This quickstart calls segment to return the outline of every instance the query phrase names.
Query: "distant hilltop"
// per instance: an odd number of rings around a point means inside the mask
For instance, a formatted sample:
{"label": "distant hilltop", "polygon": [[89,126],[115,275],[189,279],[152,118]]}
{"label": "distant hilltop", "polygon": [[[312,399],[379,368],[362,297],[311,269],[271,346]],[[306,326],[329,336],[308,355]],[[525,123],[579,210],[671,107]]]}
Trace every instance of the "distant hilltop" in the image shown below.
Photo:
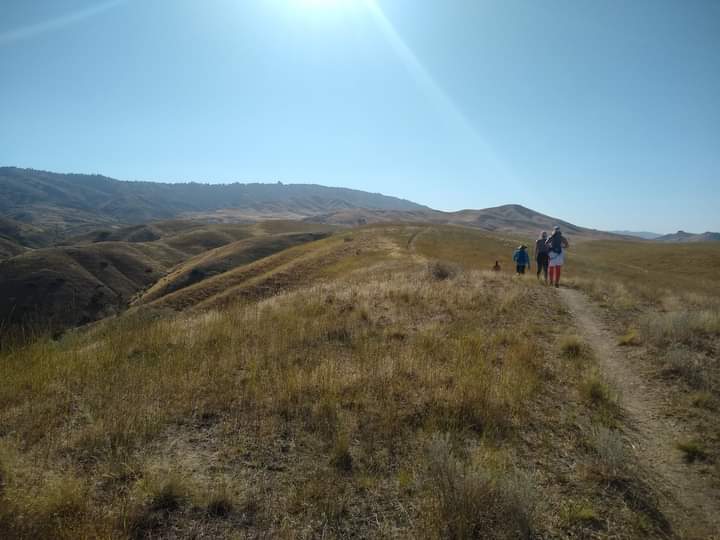
{"label": "distant hilltop", "polygon": [[[428,210],[427,207],[399,198],[357,190],[308,184],[254,183],[211,184],[191,183],[166,183],[122,181],[99,175],[63,174],[4,166],[0,171],[0,216],[13,221],[56,230],[60,233],[80,234],[95,228],[144,223],[198,214],[221,221],[228,219],[251,221],[269,218],[300,219],[317,214],[357,208],[400,211]],[[219,211],[232,208],[234,215],[226,215]]]}
{"label": "distant hilltop", "polygon": [[690,233],[681,230],[676,233],[660,236],[654,239],[655,241],[662,242],[697,242],[720,241],[720,233],[716,232],[706,232],[698,234]]}

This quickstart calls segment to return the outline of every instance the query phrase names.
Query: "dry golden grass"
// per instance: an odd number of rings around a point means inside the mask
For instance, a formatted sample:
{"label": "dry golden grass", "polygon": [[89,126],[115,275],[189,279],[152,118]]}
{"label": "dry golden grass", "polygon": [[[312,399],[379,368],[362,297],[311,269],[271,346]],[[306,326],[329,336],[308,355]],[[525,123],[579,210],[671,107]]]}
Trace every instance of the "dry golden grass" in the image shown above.
{"label": "dry golden grass", "polygon": [[[694,244],[656,244],[645,242],[601,242],[579,244],[569,257],[568,266],[569,283],[588,292],[592,298],[607,309],[608,321],[615,325],[620,345],[633,347],[627,351],[634,363],[651,378],[650,383],[669,396],[663,414],[677,418],[684,423],[692,437],[704,440],[703,455],[712,460],[720,459],[720,429],[715,410],[720,398],[720,275],[717,269],[720,262],[720,247],[718,243]],[[707,474],[720,481],[720,469],[708,468]],[[695,457],[691,443],[686,454]],[[594,393],[601,395],[603,390],[598,386]]]}
{"label": "dry golden grass", "polygon": [[[305,272],[301,264],[292,288],[263,299],[245,298],[218,308],[160,317],[142,310],[56,341],[45,339],[0,353],[0,538],[17,538],[336,537],[514,538],[536,536],[583,536],[580,524],[558,522],[554,516],[581,497],[599,511],[604,531],[632,534],[643,511],[626,507],[621,496],[577,475],[566,463],[567,453],[588,466],[597,458],[574,449],[579,417],[590,419],[596,406],[572,397],[591,358],[560,355],[558,328],[567,322],[553,291],[528,281],[472,269],[486,266],[484,258],[464,254],[477,233],[455,238],[457,254],[441,264],[455,269],[439,278],[419,251],[418,227],[359,230],[297,249],[291,260],[328,261],[328,265]],[[342,250],[342,256],[313,258],[312,250]],[[612,463],[614,447],[597,450],[605,462]]]}
{"label": "dry golden grass", "polygon": [[[323,285],[251,306],[172,320],[122,320],[90,339],[71,337],[61,344],[43,340],[2,359],[3,385],[0,394],[3,427],[13,436],[2,440],[9,456],[4,502],[8,503],[13,526],[28,534],[35,532],[11,516],[21,515],[72,536],[85,522],[102,523],[109,529],[126,526],[116,520],[130,519],[130,530],[153,528],[164,514],[185,503],[176,484],[159,488],[161,501],[142,502],[144,515],[127,518],[121,509],[131,505],[125,490],[134,491],[132,477],[119,481],[123,489],[91,487],[95,482],[75,481],[78,469],[98,480],[109,466],[127,461],[176,422],[201,422],[203,418],[222,418],[226,426],[294,424],[322,440],[339,475],[354,470],[389,470],[397,456],[412,450],[415,431],[466,432],[495,438],[508,431],[538,384],[532,366],[538,351],[525,344],[494,344],[492,319],[508,321],[508,314],[520,300],[472,275],[451,283],[430,281],[418,272],[363,284]],[[100,500],[109,500],[119,513],[114,520],[95,514]],[[467,326],[481,306],[485,322],[469,333]],[[67,470],[54,481],[37,472]],[[29,462],[45,463],[34,472]],[[54,521],[48,517],[60,512],[64,518]],[[71,506],[57,510],[60,501]],[[498,366],[492,358],[504,358]]]}

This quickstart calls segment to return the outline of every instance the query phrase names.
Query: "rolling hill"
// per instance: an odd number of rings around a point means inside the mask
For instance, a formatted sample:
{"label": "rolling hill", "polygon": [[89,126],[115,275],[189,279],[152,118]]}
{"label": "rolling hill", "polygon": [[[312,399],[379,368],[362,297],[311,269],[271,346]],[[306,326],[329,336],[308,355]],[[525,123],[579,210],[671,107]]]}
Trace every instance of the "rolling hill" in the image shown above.
{"label": "rolling hill", "polygon": [[142,295],[136,303],[149,303],[176,292],[203,282],[203,288],[207,287],[207,280],[212,281],[215,276],[219,276],[243,266],[285,250],[291,247],[325,238],[329,233],[293,233],[262,236],[241,240],[203,253],[184,262],[176,267]]}
{"label": "rolling hill", "polygon": [[[332,227],[313,224],[278,222],[267,228],[261,224],[245,225],[224,225],[171,221],[155,223],[149,226],[129,227],[115,231],[105,241],[105,235],[92,234],[75,244],[26,251],[0,262],[0,295],[4,300],[0,305],[0,328],[28,325],[56,331],[94,321],[123,311],[138,292],[155,284],[169,273],[177,279],[188,279],[181,271],[185,268],[193,280],[199,272],[210,274],[227,265],[243,260],[240,254],[224,251],[213,259],[209,256],[196,261],[193,257],[245,239],[248,252],[261,255],[291,245],[316,239],[322,236],[322,231],[331,231]],[[171,270],[188,259],[196,266],[181,266],[174,274]],[[286,235],[287,230],[301,231],[298,236]]]}
{"label": "rolling hill", "polygon": [[45,246],[51,237],[33,225],[20,222],[4,216],[0,215],[0,260],[22,253],[28,248]]}
{"label": "rolling hill", "polygon": [[15,221],[33,225],[45,232],[46,236],[61,233],[65,236],[81,234],[97,229],[169,219],[184,215],[203,216],[210,220],[223,221],[212,216],[219,210],[232,209],[234,221],[256,221],[262,216],[293,218],[304,217],[351,208],[362,208],[392,210],[421,210],[426,208],[406,200],[355,190],[307,184],[240,184],[162,183],[121,181],[98,175],[61,174],[19,168],[5,167],[0,169],[0,214]]}
{"label": "rolling hill", "polygon": [[344,226],[359,226],[367,224],[398,223],[425,223],[441,225],[460,225],[503,234],[536,238],[542,230],[551,231],[554,226],[559,225],[565,233],[576,238],[589,239],[630,239],[630,237],[578,226],[557,218],[545,215],[520,205],[511,204],[491,208],[476,210],[463,210],[455,212],[445,212],[434,210],[395,211],[359,209],[350,209],[309,217],[306,221]]}
{"label": "rolling hill", "polygon": [[720,241],[720,233],[714,232],[707,232],[698,234],[690,233],[683,231],[679,231],[676,233],[660,236],[653,241],[670,243],[675,242],[679,242],[683,243],[688,242],[711,242]]}

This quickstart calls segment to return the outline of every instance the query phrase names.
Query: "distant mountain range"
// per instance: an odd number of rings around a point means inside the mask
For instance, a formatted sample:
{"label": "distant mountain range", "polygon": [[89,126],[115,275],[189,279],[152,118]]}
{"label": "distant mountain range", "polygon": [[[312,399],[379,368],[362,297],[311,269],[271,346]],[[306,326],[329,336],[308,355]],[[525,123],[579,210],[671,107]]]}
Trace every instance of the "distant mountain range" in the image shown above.
{"label": "distant mountain range", "polygon": [[428,210],[424,206],[398,198],[356,190],[308,184],[216,184],[133,182],[121,181],[97,175],[61,174],[34,170],[5,167],[0,169],[0,216],[18,222],[29,224],[44,230],[56,230],[62,234],[86,232],[94,228],[117,225],[135,224],[187,215],[212,217],[212,213],[226,209],[233,209],[236,219],[256,220],[265,217],[297,219],[323,213],[356,208],[405,211]]}
{"label": "distant mountain range", "polygon": [[[121,181],[98,175],[64,174],[2,166],[0,170],[0,259],[6,259],[32,249],[53,246],[84,235],[105,240],[120,240],[117,229],[163,220],[181,219],[207,223],[252,223],[268,219],[289,219],[336,226],[354,226],[373,223],[410,222],[462,225],[500,233],[536,238],[542,230],[550,231],[555,224],[561,226],[566,233],[577,238],[594,239],[630,239],[638,237],[665,242],[681,242],[718,240],[718,233],[695,235],[682,232],[665,236],[627,231],[607,232],[586,228],[516,205],[508,205],[478,210],[469,209],[456,212],[442,212],[404,199],[356,190],[308,184],[241,184],[162,183]],[[122,235],[158,235],[149,228],[123,230]]]}
{"label": "distant mountain range", "polygon": [[708,232],[698,234],[681,231],[675,233],[663,235],[650,232],[624,231],[612,231],[612,233],[627,236],[660,242],[697,242],[720,241],[720,233]]}
{"label": "distant mountain range", "polygon": [[655,241],[660,242],[697,242],[720,241],[720,233],[714,232],[707,232],[698,234],[690,233],[683,231],[679,231],[676,233],[665,235],[655,238]]}
{"label": "distant mountain range", "polygon": [[543,229],[549,230],[558,223],[570,234],[599,238],[611,237],[609,233],[583,228],[517,205],[511,205],[481,210],[465,210],[457,212],[441,212],[404,199],[356,190],[307,184],[219,184],[128,182],[97,175],[63,174],[19,168],[0,168],[0,257],[12,256],[27,249],[54,245],[65,239],[104,231],[105,237],[114,240],[116,229],[124,226],[178,218],[195,220],[207,223],[249,223],[267,219],[304,219],[312,222],[348,226],[384,222],[426,222],[465,225],[492,231],[536,236]]}

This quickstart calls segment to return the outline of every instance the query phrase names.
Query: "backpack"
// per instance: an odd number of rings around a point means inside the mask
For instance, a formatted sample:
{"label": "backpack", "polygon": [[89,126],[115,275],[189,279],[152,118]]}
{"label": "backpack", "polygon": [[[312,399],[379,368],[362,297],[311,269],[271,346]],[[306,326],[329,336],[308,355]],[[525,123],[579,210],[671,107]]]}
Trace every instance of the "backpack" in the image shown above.
{"label": "backpack", "polygon": [[562,236],[559,232],[550,236],[548,242],[551,251],[558,253],[562,253]]}

